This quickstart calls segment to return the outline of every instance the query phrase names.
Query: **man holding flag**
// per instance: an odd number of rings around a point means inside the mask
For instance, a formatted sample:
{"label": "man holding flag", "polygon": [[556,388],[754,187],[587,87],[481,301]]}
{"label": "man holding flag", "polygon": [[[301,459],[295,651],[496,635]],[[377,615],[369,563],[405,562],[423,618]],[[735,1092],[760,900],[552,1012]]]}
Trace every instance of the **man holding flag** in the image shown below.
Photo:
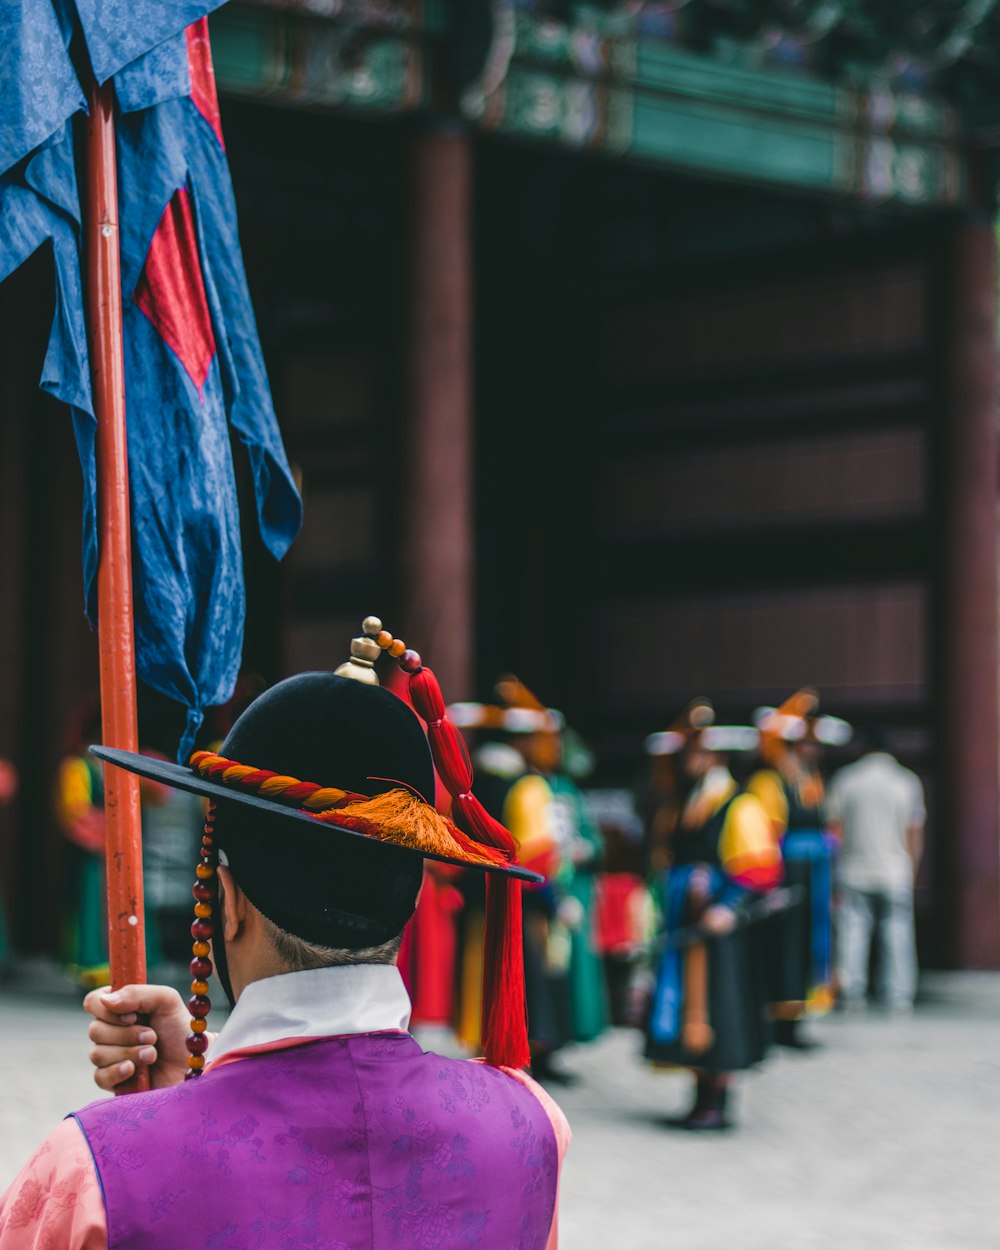
{"label": "man holding flag", "polygon": [[[118,1101],[99,1100],[56,1127],[0,1200],[0,1250],[251,1250],[423,1250],[465,1246],[488,1250],[557,1250],[556,1191],[570,1129],[554,1102],[521,1069],[528,1061],[521,923],[521,882],[542,879],[517,863],[514,836],[489,816],[472,791],[472,772],[432,671],[370,617],[348,660],[333,673],[306,673],[280,682],[248,707],[216,754],[196,751],[188,767],[124,751],[97,748],[97,755],[141,776],[202,795],[210,803],[195,886],[193,994],[186,1007],[174,989],[136,984],[87,996],[97,1084],[111,1091],[140,1067],[150,1070],[153,1089]],[[476,872],[486,879],[482,1032],[484,1062],[450,1059],[423,1051],[407,1030],[411,1007],[396,965],[403,927],[415,909],[426,859]],[[372,668],[381,648],[399,658],[420,716],[374,680]],[[233,1009],[217,1037],[207,1031],[212,965]],[[450,797],[451,820],[432,807],[436,768]]]}

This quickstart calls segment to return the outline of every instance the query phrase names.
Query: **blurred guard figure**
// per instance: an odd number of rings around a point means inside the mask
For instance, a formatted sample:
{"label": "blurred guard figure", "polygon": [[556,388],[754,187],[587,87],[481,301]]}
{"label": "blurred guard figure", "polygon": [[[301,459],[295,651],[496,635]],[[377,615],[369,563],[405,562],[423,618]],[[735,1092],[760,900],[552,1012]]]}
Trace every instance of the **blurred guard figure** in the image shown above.
{"label": "blurred guard figure", "polygon": [[[449,718],[471,739],[479,799],[490,813],[508,829],[518,845],[518,861],[546,878],[541,886],[524,888],[522,904],[525,983],[532,1073],[540,1079],[560,1081],[566,1076],[552,1065],[552,1057],[569,1039],[565,960],[557,968],[552,932],[556,911],[554,882],[560,871],[561,857],[552,791],[544,778],[528,767],[523,754],[511,744],[521,735],[547,729],[550,714],[475,703],[457,703],[448,708]],[[455,1025],[459,1042],[476,1052],[480,1046],[484,894],[479,874],[465,873],[458,884],[465,902],[460,914]]]}
{"label": "blurred guard figure", "polygon": [[769,921],[764,936],[769,990],[775,1022],[775,1042],[796,1049],[806,1049],[816,1044],[803,1037],[798,1026],[807,1013],[825,1013],[833,1004],[832,921],[832,870],[835,841],[825,830],[825,788],[818,761],[824,745],[844,745],[851,737],[851,726],[838,718],[818,715],[817,692],[807,688],[798,691],[777,708],[760,708],[754,717],[760,732],[760,754],[765,767],[751,778],[746,788],[761,800],[781,841],[786,883],[802,889],[803,901]]}
{"label": "blurred guard figure", "polygon": [[[178,968],[180,961],[190,959],[185,950],[185,927],[182,922],[189,910],[191,892],[190,867],[196,856],[205,817],[204,802],[194,795],[145,780],[141,782],[144,902],[146,915],[146,932],[147,966],[162,977],[167,973],[183,978],[183,967]],[[152,758],[165,758],[152,751],[143,751]]]}
{"label": "blurred guard figure", "polygon": [[55,814],[66,843],[64,863],[60,955],[67,972],[82,985],[89,988],[106,982],[109,977],[105,893],[105,825],[103,768],[101,763],[87,752],[85,744],[101,740],[100,707],[95,697],[83,702],[72,718],[66,737],[67,752],[59,767],[54,798]]}
{"label": "blurred guard figure", "polygon": [[649,755],[675,757],[677,788],[654,823],[660,861],[670,862],[657,881],[664,921],[663,943],[647,1026],[645,1056],[656,1064],[690,1068],[697,1077],[696,1101],[683,1126],[696,1131],[727,1128],[726,1102],[731,1073],[751,1067],[763,1058],[766,1048],[765,990],[754,926],[750,926],[752,904],[781,881],[782,867],[779,846],[766,813],[756,797],[740,792],[724,761],[723,752],[754,749],[758,735],[752,727],[714,726],[714,711],[706,699],[695,700],[668,731],[651,735],[646,744]]}
{"label": "blurred guard figure", "polygon": [[913,917],[913,887],[922,854],[925,811],[923,788],[917,775],[901,766],[885,747],[884,736],[872,732],[868,751],[855,763],[842,769],[832,781],[828,804],[831,825],[841,838],[840,878],[844,894],[838,933],[838,970],[843,1003],[849,1008],[863,1006],[867,989],[869,956],[873,927],[878,925],[881,979],[884,998],[893,1010],[910,1011],[915,996],[917,971]]}
{"label": "blurred guard figure", "polygon": [[509,674],[496,681],[497,693],[509,709],[524,709],[546,714],[545,727],[513,740],[530,768],[546,779],[552,795],[561,853],[561,866],[554,883],[557,909],[553,927],[566,950],[571,1039],[583,1042],[595,1040],[607,1027],[608,1011],[606,987],[596,939],[596,875],[604,860],[604,844],[600,829],[574,776],[591,771],[593,757],[566,727],[561,714],[548,708],[517,678]]}
{"label": "blurred guard figure", "polygon": [[[101,710],[96,696],[84,701],[71,720],[66,739],[68,753],[59,766],[55,795],[55,815],[66,842],[63,882],[63,903],[60,952],[66,972],[85,989],[104,984],[109,978],[105,884],[105,825],[103,764],[86,750],[86,743],[101,739]],[[189,865],[200,834],[190,827],[190,820],[204,820],[197,801],[145,777],[140,779],[144,865],[144,886],[147,902],[145,940],[147,965],[153,970],[164,962],[161,946],[160,910],[163,899],[161,864],[163,817],[160,813],[167,804],[188,813],[189,827],[178,857],[175,853],[173,901],[179,903],[190,896]],[[150,759],[166,758],[156,752],[143,751]]]}
{"label": "blurred guard figure", "polygon": [[587,791],[588,805],[598,823],[605,849],[603,869],[597,876],[595,914],[596,944],[604,963],[610,1023],[634,1026],[642,1024],[644,1003],[637,971],[642,965],[657,928],[656,912],[643,868],[645,829],[632,792],[626,789],[599,789]]}

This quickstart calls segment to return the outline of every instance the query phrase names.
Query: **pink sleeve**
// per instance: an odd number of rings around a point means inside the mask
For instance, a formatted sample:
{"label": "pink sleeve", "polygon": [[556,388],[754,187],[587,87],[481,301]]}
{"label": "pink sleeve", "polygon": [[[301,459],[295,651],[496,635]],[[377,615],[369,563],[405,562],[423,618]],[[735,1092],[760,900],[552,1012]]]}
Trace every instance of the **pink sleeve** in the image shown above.
{"label": "pink sleeve", "polygon": [[[548,1116],[553,1128],[558,1152],[558,1165],[560,1178],[566,1153],[572,1137],[572,1132],[564,1114],[557,1104],[543,1087],[533,1080],[526,1072],[517,1069],[503,1068],[504,1072],[528,1089],[538,1100]],[[557,1188],[556,1202],[549,1234],[545,1250],[558,1250],[558,1221],[559,1197]],[[5,1249],[0,1242],[0,1250]]]}
{"label": "pink sleeve", "polygon": [[46,1139],[0,1198],[0,1250],[107,1250],[106,1216],[100,1186],[87,1143],[77,1122],[70,1119],[62,1122]]}

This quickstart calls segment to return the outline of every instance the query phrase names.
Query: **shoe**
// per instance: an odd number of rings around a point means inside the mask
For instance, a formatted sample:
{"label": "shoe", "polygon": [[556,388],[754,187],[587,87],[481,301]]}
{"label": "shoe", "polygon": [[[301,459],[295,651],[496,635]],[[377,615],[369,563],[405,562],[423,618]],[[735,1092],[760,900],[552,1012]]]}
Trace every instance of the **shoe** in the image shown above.
{"label": "shoe", "polygon": [[694,1132],[717,1131],[725,1130],[733,1127],[726,1114],[728,1098],[728,1088],[708,1083],[699,1082],[695,1104],[688,1116],[682,1121],[682,1125],[686,1130]]}
{"label": "shoe", "polygon": [[722,1131],[733,1128],[733,1124],[726,1116],[724,1110],[709,1108],[705,1108],[699,1111],[693,1111],[682,1123],[684,1128],[689,1131],[696,1132]]}
{"label": "shoe", "polygon": [[773,1033],[775,1044],[790,1049],[806,1052],[821,1049],[821,1043],[803,1034],[799,1028],[800,1020],[776,1020],[774,1024],[774,1029]]}
{"label": "shoe", "polygon": [[787,1048],[801,1052],[810,1052],[823,1049],[823,1044],[812,1038],[801,1036],[797,1036],[793,1039],[788,1041],[777,1043]]}
{"label": "shoe", "polygon": [[536,1056],[530,1068],[530,1073],[533,1079],[544,1085],[554,1085],[569,1088],[579,1083],[580,1078],[560,1067],[554,1066],[550,1056],[546,1055]]}

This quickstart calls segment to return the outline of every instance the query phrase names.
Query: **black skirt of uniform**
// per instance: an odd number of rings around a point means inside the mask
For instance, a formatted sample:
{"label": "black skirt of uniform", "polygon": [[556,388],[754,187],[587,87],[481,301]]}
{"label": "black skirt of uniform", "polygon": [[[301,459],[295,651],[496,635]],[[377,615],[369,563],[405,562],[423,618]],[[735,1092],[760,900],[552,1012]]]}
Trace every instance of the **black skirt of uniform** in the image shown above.
{"label": "black skirt of uniform", "polygon": [[647,1021],[644,1055],[653,1063],[723,1073],[743,1070],[754,1066],[764,1058],[770,1043],[770,1026],[767,1019],[767,996],[759,924],[745,927],[706,943],[709,954],[708,979],[709,1021],[714,1033],[714,1044],[706,1051],[695,1054],[683,1047],[681,1023],[676,1040],[665,1043],[653,1038]]}
{"label": "black skirt of uniform", "polygon": [[564,1046],[572,1038],[568,978],[565,973],[553,973],[548,966],[548,926],[551,919],[552,905],[545,890],[524,891],[522,935],[528,1034],[533,1053],[550,1053]]}
{"label": "black skirt of uniform", "polygon": [[810,987],[812,957],[810,940],[811,890],[812,868],[807,860],[788,860],[785,865],[785,886],[800,887],[803,897],[791,907],[767,919],[760,926],[766,978],[768,1000],[773,1004],[804,1004]]}

